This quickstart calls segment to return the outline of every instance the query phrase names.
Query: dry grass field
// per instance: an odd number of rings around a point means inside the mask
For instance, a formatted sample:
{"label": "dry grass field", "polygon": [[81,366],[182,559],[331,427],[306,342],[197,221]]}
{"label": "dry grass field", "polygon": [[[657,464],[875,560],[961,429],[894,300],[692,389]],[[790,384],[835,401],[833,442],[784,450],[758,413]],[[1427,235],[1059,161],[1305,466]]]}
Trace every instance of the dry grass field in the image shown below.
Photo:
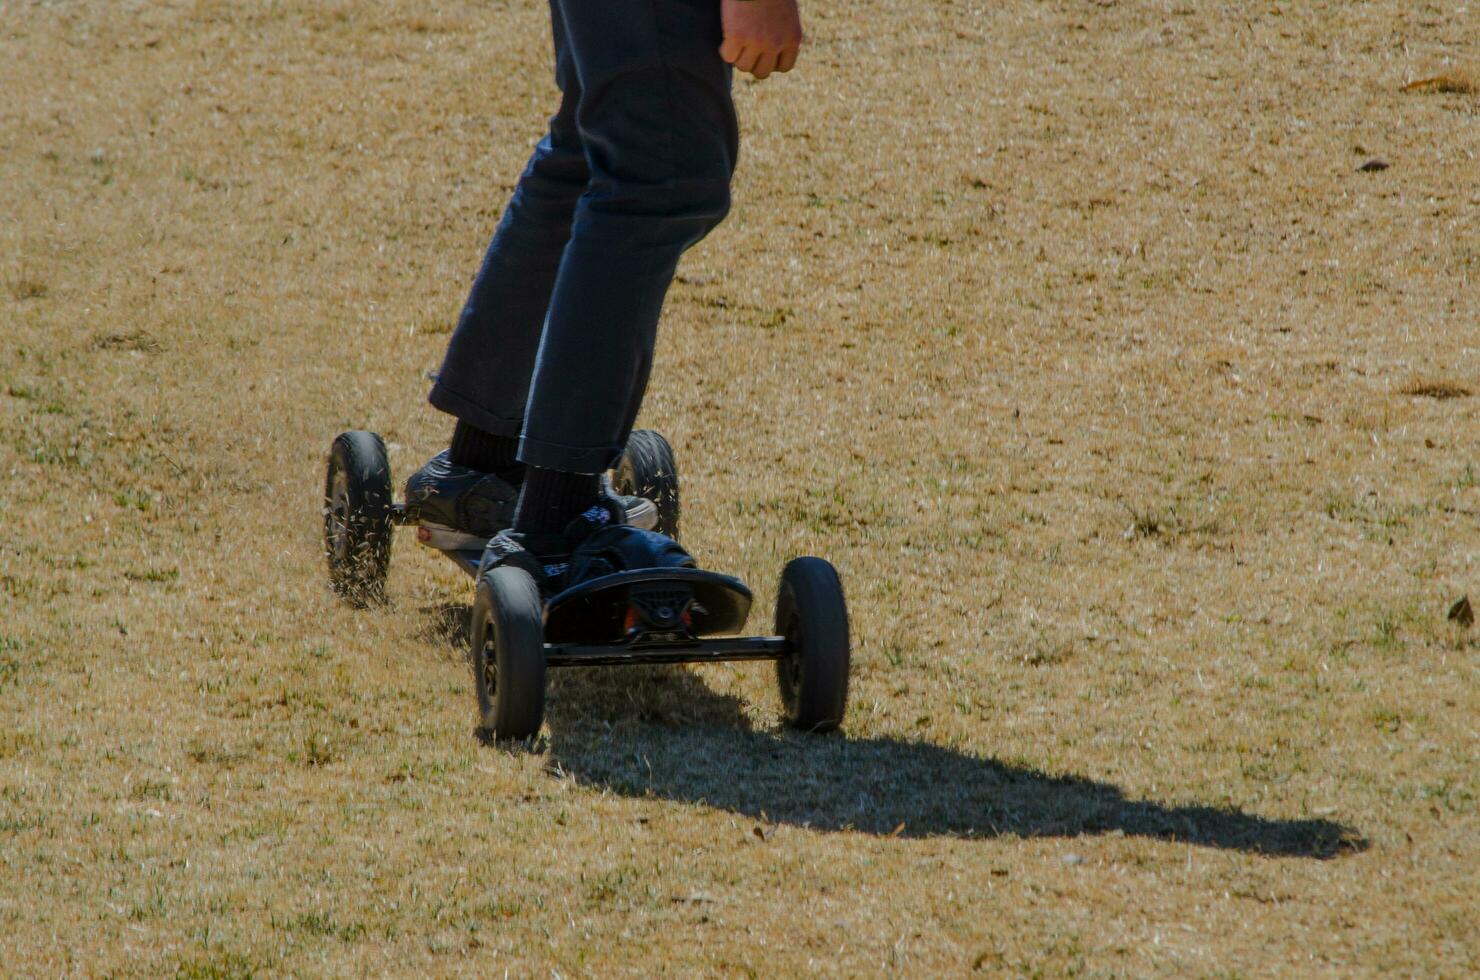
{"label": "dry grass field", "polygon": [[1445,617],[1464,593],[1480,604],[1480,98],[1480,7],[1460,3],[1189,0],[809,0],[810,45],[793,75],[735,86],[747,137],[731,220],[688,256],[670,298],[644,421],[673,438],[685,481],[686,544],[707,564],[751,581],[763,625],[784,559],[823,553],[844,572],[856,630],[851,713],[839,737],[801,737],[779,729],[772,673],[763,665],[554,676],[546,733],[530,748],[479,744],[462,630],[472,589],[452,565],[399,538],[385,608],[349,610],[327,588],[319,515],[324,453],[342,428],[382,431],[399,480],[443,444],[450,427],[423,399],[486,239],[554,100],[546,14],[535,0],[0,0],[0,974],[417,975],[1474,975],[1480,968],[1480,632]]}

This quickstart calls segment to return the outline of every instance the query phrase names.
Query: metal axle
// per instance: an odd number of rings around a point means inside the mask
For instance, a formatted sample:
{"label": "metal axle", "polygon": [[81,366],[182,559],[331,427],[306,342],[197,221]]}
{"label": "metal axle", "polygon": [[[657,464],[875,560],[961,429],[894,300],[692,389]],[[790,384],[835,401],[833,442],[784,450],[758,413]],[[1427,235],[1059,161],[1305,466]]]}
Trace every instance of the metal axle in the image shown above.
{"label": "metal axle", "polygon": [[682,646],[665,646],[633,647],[620,644],[547,644],[545,648],[547,667],[734,662],[733,661],[778,660],[789,653],[787,639],[779,636],[743,637],[696,640]]}

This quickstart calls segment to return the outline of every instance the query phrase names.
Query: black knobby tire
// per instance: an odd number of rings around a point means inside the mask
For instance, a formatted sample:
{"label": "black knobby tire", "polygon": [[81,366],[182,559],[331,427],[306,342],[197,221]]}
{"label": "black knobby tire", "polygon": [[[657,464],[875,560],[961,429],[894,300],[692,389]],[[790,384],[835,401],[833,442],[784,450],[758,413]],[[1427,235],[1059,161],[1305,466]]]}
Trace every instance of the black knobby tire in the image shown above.
{"label": "black knobby tire", "polygon": [[324,496],[325,548],[333,590],[353,604],[362,606],[383,600],[393,533],[391,518],[392,499],[391,476],[385,445],[378,434],[359,430],[342,433],[334,440],[328,460]]}
{"label": "black knobby tire", "polygon": [[657,532],[675,540],[679,538],[680,508],[680,489],[675,457],[671,446],[661,434],[654,430],[641,429],[631,432],[626,450],[615,468],[613,487],[620,494],[638,496],[653,501],[658,510]]}
{"label": "black knobby tire", "polygon": [[471,622],[471,656],[478,707],[480,736],[498,740],[522,740],[538,734],[544,715],[546,662],[544,650],[541,596],[533,579],[525,570],[503,565],[489,570],[479,579]]}
{"label": "black knobby tire", "polygon": [[789,653],[777,661],[777,677],[787,724],[798,729],[817,732],[833,731],[841,724],[846,710],[851,655],[848,615],[841,581],[834,567],[822,558],[802,557],[790,561],[783,570],[778,595],[775,624],[775,633],[788,639]]}

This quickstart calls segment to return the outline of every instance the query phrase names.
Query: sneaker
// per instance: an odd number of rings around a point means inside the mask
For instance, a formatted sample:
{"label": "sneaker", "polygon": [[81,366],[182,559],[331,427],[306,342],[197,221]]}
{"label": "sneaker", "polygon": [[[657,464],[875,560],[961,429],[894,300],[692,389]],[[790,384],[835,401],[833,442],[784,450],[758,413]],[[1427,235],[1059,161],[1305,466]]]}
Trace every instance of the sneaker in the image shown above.
{"label": "sneaker", "polygon": [[[519,488],[495,475],[453,463],[447,449],[435,456],[407,480],[405,494],[409,514],[420,526],[419,543],[444,551],[482,549],[496,535],[512,526]],[[622,521],[636,527],[652,530],[658,523],[657,505],[645,498],[613,495],[609,478],[603,477],[603,488],[622,513]]]}
{"label": "sneaker", "polygon": [[582,544],[604,529],[622,525],[625,519],[624,509],[620,498],[607,493],[598,501],[571,521],[562,532],[531,533],[505,530],[492,537],[487,543],[479,566],[479,575],[494,567],[507,564],[522,568],[533,577],[546,598],[560,591],[564,586],[572,555]]}
{"label": "sneaker", "polygon": [[620,504],[623,514],[622,524],[645,530],[652,530],[657,527],[659,517],[656,503],[641,496],[616,494],[609,474],[602,474],[603,493]]}
{"label": "sneaker", "polygon": [[449,450],[444,450],[430,460],[407,480],[405,491],[408,514],[422,527],[417,540],[439,550],[475,549],[483,547],[487,540],[511,525],[519,492],[517,487],[495,475],[452,463]]}
{"label": "sneaker", "polygon": [[637,528],[623,521],[621,498],[606,493],[601,500],[571,521],[562,532],[539,534],[504,531],[489,540],[480,563],[479,574],[499,565],[509,564],[525,569],[535,580],[544,599],[586,581],[625,570],[666,567],[696,568],[695,560],[673,540],[651,530]]}

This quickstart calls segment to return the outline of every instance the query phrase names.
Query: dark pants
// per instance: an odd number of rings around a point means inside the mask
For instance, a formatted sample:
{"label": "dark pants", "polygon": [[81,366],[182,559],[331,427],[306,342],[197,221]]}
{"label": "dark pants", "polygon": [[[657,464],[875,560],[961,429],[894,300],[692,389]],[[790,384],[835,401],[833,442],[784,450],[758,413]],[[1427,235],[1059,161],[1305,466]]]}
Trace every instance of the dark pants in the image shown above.
{"label": "dark pants", "polygon": [[738,149],[737,126],[730,94],[730,70],[716,52],[721,41],[719,0],[550,0],[561,106],[531,158],[487,251],[429,397],[431,404],[487,432],[521,437],[520,459],[530,465],[593,474],[611,466],[626,444],[647,384],[662,303],[681,254],[722,220],[729,207],[729,185]]}

